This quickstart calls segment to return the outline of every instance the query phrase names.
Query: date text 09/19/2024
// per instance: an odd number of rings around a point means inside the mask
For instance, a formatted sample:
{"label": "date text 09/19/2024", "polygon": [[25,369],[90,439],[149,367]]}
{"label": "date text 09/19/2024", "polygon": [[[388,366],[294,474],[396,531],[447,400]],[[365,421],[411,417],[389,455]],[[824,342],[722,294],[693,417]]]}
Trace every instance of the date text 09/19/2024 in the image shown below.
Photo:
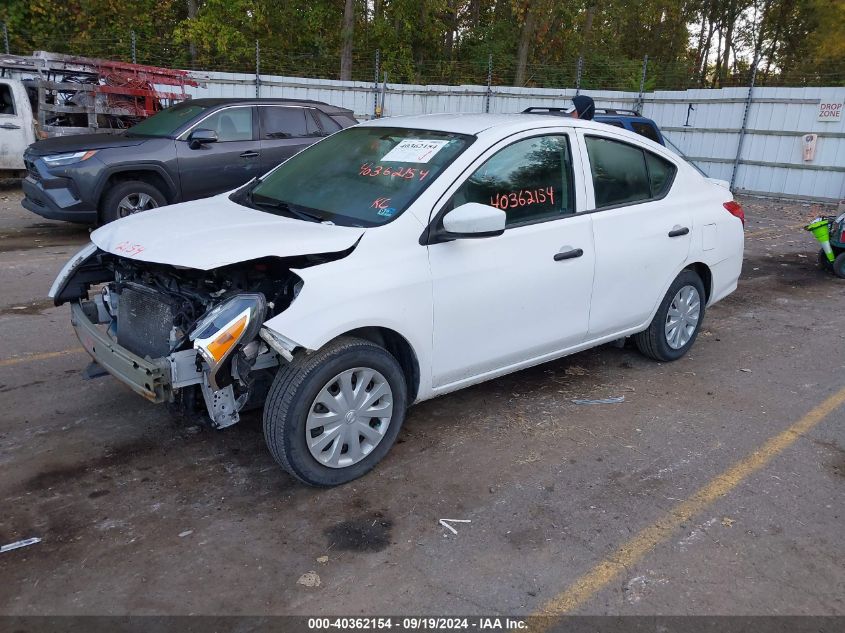
{"label": "date text 09/19/2024", "polygon": [[518,618],[486,617],[470,617],[393,617],[309,618],[307,624],[309,630],[328,630],[332,629],[351,630],[385,630],[396,629],[401,631],[426,630],[430,631],[453,630],[524,630],[528,628],[526,620]]}

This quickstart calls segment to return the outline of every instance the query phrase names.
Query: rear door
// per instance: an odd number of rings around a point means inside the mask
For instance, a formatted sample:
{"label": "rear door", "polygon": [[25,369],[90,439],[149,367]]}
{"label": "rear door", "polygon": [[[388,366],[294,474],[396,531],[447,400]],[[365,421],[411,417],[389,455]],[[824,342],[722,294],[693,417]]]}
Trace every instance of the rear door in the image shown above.
{"label": "rear door", "polygon": [[668,286],[686,261],[690,250],[692,230],[692,210],[683,197],[668,195],[677,169],[670,161],[623,139],[590,133],[579,133],[589,164],[589,170],[592,180],[593,229],[596,255],[595,276],[589,327],[590,338],[596,338],[641,325],[647,321]]}
{"label": "rear door", "polygon": [[258,107],[259,117],[261,160],[261,169],[263,174],[269,171],[324,135],[311,113],[311,109],[298,106],[285,106],[263,105]]}
{"label": "rear door", "polygon": [[218,141],[192,149],[187,139],[190,131],[182,134],[176,144],[183,200],[190,200],[214,195],[236,188],[260,174],[260,159],[259,144],[256,138],[254,120],[254,106],[230,106],[217,111],[195,124],[191,129],[210,129],[217,133]]}
{"label": "rear door", "polygon": [[27,146],[34,141],[31,112],[23,86],[18,82],[0,80],[0,170],[24,170],[23,153]]}

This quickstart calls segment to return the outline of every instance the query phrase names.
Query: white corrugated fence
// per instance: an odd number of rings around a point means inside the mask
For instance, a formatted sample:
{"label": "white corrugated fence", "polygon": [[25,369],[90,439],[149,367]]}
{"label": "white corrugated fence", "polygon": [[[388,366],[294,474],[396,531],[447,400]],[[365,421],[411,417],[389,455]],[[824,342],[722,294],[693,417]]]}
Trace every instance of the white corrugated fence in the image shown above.
{"label": "white corrugated fence", "polygon": [[[819,103],[824,102],[845,102],[845,87],[764,88],[755,88],[749,109],[741,156],[734,175],[735,163],[748,92],[747,88],[707,89],[645,93],[642,98],[642,114],[656,120],[671,144],[709,176],[735,182],[735,191],[756,194],[832,202],[845,198],[845,117],[837,121],[818,121]],[[564,105],[575,89],[548,89],[503,87],[416,85],[387,83],[384,99],[384,116],[444,112],[484,112],[489,103],[489,112],[517,112],[533,105]],[[360,119],[372,117],[376,103],[376,91],[373,83],[261,75],[259,96],[319,100],[353,110]],[[205,80],[202,87],[188,89],[196,97],[256,97],[256,78],[252,73],[197,73]],[[640,99],[637,93],[609,91],[582,91],[595,99],[598,107],[634,108]],[[815,156],[811,162],[803,160],[803,136],[809,133],[818,134]]]}

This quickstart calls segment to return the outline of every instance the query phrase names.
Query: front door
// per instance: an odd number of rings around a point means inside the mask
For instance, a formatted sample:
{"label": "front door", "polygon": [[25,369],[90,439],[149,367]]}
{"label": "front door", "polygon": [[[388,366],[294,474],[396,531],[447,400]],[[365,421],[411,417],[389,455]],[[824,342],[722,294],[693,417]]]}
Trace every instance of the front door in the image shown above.
{"label": "front door", "polygon": [[253,120],[254,108],[250,106],[225,108],[212,114],[197,124],[193,129],[210,129],[217,133],[218,141],[192,149],[188,140],[177,140],[176,145],[183,200],[192,200],[218,194],[238,187],[261,173],[259,143],[255,138]]}
{"label": "front door", "polygon": [[581,178],[575,179],[569,134],[560,133],[514,139],[489,152],[466,180],[457,185],[446,206],[450,209],[470,201],[496,206],[508,214],[505,233],[497,237],[456,240],[429,246],[434,302],[433,381],[435,389],[451,389],[467,381],[551,356],[586,339],[594,263],[593,237],[590,216],[576,214],[576,191],[582,184]]}

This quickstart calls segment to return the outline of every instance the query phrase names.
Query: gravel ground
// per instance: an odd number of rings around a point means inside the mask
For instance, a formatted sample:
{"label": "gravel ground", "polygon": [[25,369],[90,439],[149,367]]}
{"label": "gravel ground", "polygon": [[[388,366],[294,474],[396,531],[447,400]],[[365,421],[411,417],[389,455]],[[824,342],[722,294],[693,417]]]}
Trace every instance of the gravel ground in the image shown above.
{"label": "gravel ground", "polygon": [[[630,348],[600,347],[413,407],[395,448],[372,474],[340,489],[316,490],[300,486],[277,467],[266,450],[257,415],[223,432],[178,422],[107,377],[85,382],[80,373],[87,363],[70,328],[67,307],[56,308],[43,298],[59,267],[87,238],[86,228],[40,220],[19,207],[20,191],[0,191],[0,322],[6,333],[0,346],[0,544],[37,535],[42,543],[0,555],[0,614],[418,614],[529,613],[565,602],[580,587],[575,611],[588,614],[845,614],[845,548],[842,531],[845,484],[845,411],[840,406],[806,426],[806,414],[845,384],[845,283],[816,268],[815,242],[799,227],[817,211],[810,205],[743,199],[748,220],[746,262],[738,291],[708,311],[704,329],[691,353],[674,364],[653,363]],[[626,401],[616,405],[576,406],[571,399],[623,395]],[[774,453],[766,442],[803,419],[805,425]],[[759,466],[742,476],[727,470],[750,454]],[[440,518],[469,519],[452,534],[438,524]],[[702,503],[696,493],[715,481],[719,492]],[[689,516],[671,509],[691,502]]]}

